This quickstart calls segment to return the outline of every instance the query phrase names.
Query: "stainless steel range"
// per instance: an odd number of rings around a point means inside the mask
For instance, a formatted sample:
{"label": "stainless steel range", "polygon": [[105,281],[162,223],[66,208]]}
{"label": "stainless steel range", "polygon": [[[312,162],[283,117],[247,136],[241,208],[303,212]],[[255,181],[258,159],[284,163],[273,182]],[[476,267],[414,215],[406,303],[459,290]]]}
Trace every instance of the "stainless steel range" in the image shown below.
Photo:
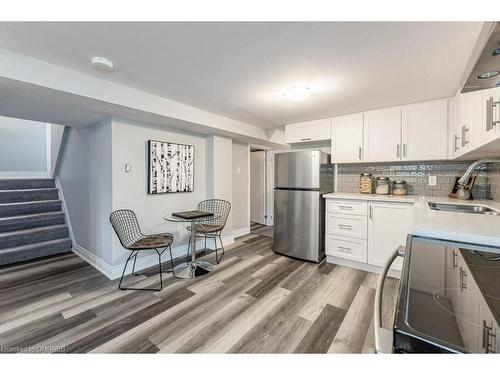
{"label": "stainless steel range", "polygon": [[379,352],[390,351],[408,353],[500,353],[500,249],[425,238],[409,235],[404,253],[405,257],[396,314],[392,332],[380,329],[381,287],[383,276],[379,280],[376,299],[376,339]]}

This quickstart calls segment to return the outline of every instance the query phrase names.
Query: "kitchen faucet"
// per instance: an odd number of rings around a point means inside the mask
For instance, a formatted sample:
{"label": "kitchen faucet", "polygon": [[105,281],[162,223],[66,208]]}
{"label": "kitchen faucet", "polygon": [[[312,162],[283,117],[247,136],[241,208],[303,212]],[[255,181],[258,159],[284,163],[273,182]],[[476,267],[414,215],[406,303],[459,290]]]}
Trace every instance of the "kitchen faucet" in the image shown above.
{"label": "kitchen faucet", "polygon": [[470,189],[467,185],[472,174],[475,170],[481,167],[486,164],[491,163],[499,163],[500,165],[500,160],[496,159],[483,159],[475,162],[470,165],[462,177],[458,180],[458,184],[459,188],[457,192],[457,198],[464,200],[468,200],[470,197]]}

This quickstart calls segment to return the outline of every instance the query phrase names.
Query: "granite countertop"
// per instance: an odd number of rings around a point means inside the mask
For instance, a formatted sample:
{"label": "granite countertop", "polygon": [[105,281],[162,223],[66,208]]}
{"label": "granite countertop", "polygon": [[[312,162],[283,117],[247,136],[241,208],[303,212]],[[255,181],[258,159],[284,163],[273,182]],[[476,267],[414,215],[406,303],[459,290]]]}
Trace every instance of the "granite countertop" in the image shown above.
{"label": "granite countertop", "polygon": [[492,216],[480,214],[455,212],[432,210],[429,206],[429,202],[438,203],[460,204],[471,205],[482,205],[500,211],[500,203],[492,200],[479,200],[463,201],[446,197],[417,196],[417,195],[402,196],[367,194],[353,193],[329,193],[322,196],[327,199],[334,199],[357,200],[390,202],[411,203],[415,204],[412,228],[412,234],[432,238],[496,247],[500,247],[500,216]]}

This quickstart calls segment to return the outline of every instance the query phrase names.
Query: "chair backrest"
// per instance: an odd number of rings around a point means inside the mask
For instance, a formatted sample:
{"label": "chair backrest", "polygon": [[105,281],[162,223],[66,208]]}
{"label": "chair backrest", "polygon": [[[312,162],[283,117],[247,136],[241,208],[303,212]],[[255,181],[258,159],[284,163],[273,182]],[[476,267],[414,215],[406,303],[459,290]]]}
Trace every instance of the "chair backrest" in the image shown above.
{"label": "chair backrest", "polygon": [[211,220],[207,220],[208,225],[209,224],[225,226],[228,217],[231,209],[231,204],[227,201],[220,199],[208,199],[210,200],[205,200],[199,203],[198,210],[209,212],[213,213],[217,215],[220,215],[219,218]]}
{"label": "chair backrest", "polygon": [[120,241],[123,247],[128,248],[132,244],[138,240],[144,237],[141,231],[135,213],[131,210],[125,209],[121,209],[115,211],[111,213],[109,218],[112,226]]}

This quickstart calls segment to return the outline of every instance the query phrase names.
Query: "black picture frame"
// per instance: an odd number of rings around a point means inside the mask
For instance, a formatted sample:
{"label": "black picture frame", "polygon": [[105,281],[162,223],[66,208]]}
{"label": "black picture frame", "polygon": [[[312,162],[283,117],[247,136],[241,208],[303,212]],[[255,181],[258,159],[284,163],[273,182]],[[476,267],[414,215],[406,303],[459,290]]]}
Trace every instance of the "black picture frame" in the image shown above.
{"label": "black picture frame", "polygon": [[[157,140],[148,140],[147,143],[148,173],[147,188],[148,195],[156,195],[176,193],[189,193],[194,191],[194,184],[195,178],[194,174],[195,158],[195,146],[190,144],[186,144]],[[158,191],[158,182],[154,183],[155,176],[157,179],[160,171],[156,170],[153,161],[152,147],[154,143],[165,144],[171,146],[181,146],[190,150],[187,154],[192,156],[188,161],[189,165],[184,169],[188,169],[190,172],[186,178],[190,181],[186,182],[187,189],[169,189],[168,187],[164,190]],[[168,173],[168,170],[161,173]],[[180,180],[177,176],[176,181]],[[177,151],[176,155],[178,155]]]}

